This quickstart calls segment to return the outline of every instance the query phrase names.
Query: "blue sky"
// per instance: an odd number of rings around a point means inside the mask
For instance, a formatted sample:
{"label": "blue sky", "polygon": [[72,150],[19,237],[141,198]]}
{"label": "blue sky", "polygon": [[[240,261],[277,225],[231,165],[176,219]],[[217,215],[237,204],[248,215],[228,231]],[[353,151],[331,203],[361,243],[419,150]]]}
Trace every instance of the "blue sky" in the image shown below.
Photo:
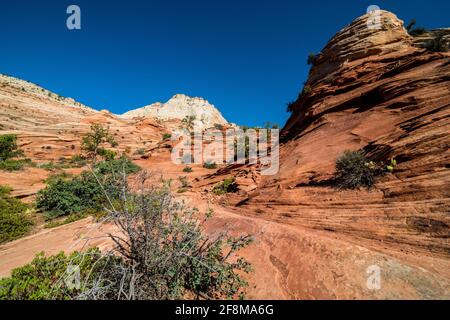
{"label": "blue sky", "polygon": [[[0,2],[0,71],[38,84],[64,96],[69,96],[97,109],[106,108],[117,114],[158,101],[165,101],[177,93],[203,97],[217,106],[228,120],[239,124],[262,125],[266,120],[284,125],[287,119],[286,104],[297,96],[308,73],[306,58],[309,52],[318,52],[337,31],[365,12],[368,5],[375,4],[394,13],[407,22],[413,18],[427,28],[450,27],[450,2],[442,0],[329,1],[199,0],[129,0],[125,1],[87,0],[21,0]],[[71,4],[79,4],[82,14],[82,30],[71,31],[66,28],[66,8]]]}

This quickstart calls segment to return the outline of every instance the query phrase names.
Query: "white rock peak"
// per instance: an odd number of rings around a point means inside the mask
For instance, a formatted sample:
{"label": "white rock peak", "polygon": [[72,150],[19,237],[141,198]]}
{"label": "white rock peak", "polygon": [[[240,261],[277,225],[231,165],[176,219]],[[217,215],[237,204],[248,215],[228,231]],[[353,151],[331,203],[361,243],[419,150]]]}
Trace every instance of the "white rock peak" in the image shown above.
{"label": "white rock peak", "polygon": [[129,111],[123,114],[122,117],[127,118],[145,117],[158,118],[163,120],[178,119],[182,120],[187,117],[194,117],[194,125],[197,127],[207,128],[212,127],[216,124],[224,125],[228,123],[216,108],[206,100],[200,97],[190,97],[183,94],[177,94],[165,103],[158,102],[141,108]]}

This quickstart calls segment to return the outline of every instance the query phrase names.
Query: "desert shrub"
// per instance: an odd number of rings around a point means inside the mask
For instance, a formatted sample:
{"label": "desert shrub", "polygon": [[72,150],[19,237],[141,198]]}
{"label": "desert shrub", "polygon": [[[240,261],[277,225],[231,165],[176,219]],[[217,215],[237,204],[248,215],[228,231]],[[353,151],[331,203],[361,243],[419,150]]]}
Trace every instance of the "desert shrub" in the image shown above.
{"label": "desert shrub", "polygon": [[295,101],[290,101],[292,102],[287,103],[287,107],[286,111],[289,113],[292,113],[294,111]]}
{"label": "desert shrub", "polygon": [[0,162],[3,161],[13,158],[23,156],[23,151],[19,149],[19,148],[17,144],[17,136],[12,134],[8,134],[4,135],[0,135]]}
{"label": "desert shrub", "polygon": [[70,163],[72,166],[81,167],[85,166],[87,164],[87,160],[85,156],[81,155],[75,155],[71,157],[70,162]]}
{"label": "desert shrub", "polygon": [[223,180],[224,181],[220,183],[214,187],[212,191],[217,195],[223,195],[223,194],[236,192],[238,188],[235,177],[231,177]]}
{"label": "desert shrub", "polygon": [[146,151],[145,150],[144,148],[140,148],[136,150],[135,153],[137,155],[144,155]]}
{"label": "desert shrub", "polygon": [[[38,254],[31,263],[13,270],[9,278],[0,279],[0,300],[45,300],[50,299],[67,300],[77,298],[83,290],[87,290],[90,283],[88,279],[96,277],[101,270],[106,262],[98,249],[92,249],[85,253],[74,252],[69,257],[62,253],[45,258],[44,253]],[[69,266],[78,266],[80,273],[80,280],[81,286],[70,286],[71,281],[65,281],[70,279],[71,274]]]}
{"label": "desert shrub", "polygon": [[313,53],[310,53],[308,56],[307,60],[307,64],[310,65],[314,65],[316,63],[317,59],[317,55]]}
{"label": "desert shrub", "polygon": [[46,179],[43,181],[47,184],[50,184],[57,181],[57,180],[62,179],[66,180],[72,177],[72,174],[66,173],[67,172],[62,172],[60,173],[50,175],[47,179]]}
{"label": "desert shrub", "polygon": [[117,159],[106,161],[101,162],[95,165],[95,171],[102,175],[107,175],[113,173],[119,173],[125,172],[126,175],[136,173],[140,171],[140,167],[131,161],[131,160],[124,156]]}
{"label": "desert shrub", "polygon": [[0,186],[0,243],[13,240],[18,238],[22,236],[27,233],[33,224],[31,220],[28,216],[26,212],[27,206],[17,199],[13,198],[9,196],[11,189],[7,187]]}
{"label": "desert shrub", "polygon": [[364,187],[371,188],[375,182],[376,168],[372,167],[370,162],[361,151],[345,151],[343,155],[336,161],[336,170],[335,177],[338,187],[344,189],[355,189],[359,187]]}
{"label": "desert shrub", "polygon": [[115,156],[112,152],[104,148],[105,145],[108,145],[112,147],[116,147],[118,145],[113,136],[108,129],[103,128],[100,124],[93,124],[90,129],[90,132],[85,135],[82,139],[81,148],[86,154],[88,158],[95,162],[98,156],[102,157],[107,160],[109,160]]}
{"label": "desert shrub", "polygon": [[54,218],[75,213],[81,213],[87,210],[101,210],[107,201],[105,195],[105,191],[110,193],[113,196],[117,195],[116,185],[114,184],[113,176],[121,172],[128,174],[140,171],[139,167],[126,158],[122,158],[98,163],[94,168],[92,172],[86,171],[80,175],[71,179],[57,178],[50,181],[46,188],[39,191],[36,200],[37,208],[45,212],[48,218]]}
{"label": "desert shrub", "polygon": [[116,152],[112,150],[104,149],[103,148],[98,151],[98,155],[102,157],[103,159],[107,161],[115,159],[115,158],[117,155],[117,153]]}
{"label": "desert shrub", "polygon": [[443,52],[447,51],[447,49],[444,43],[443,39],[443,35],[440,35],[436,37],[428,42],[427,41],[426,48],[429,50],[433,52]]}
{"label": "desert shrub", "polygon": [[17,136],[12,134],[8,134],[6,135],[0,135],[0,170],[11,171],[15,171],[23,169],[25,162],[22,160],[12,159],[23,156],[23,151],[18,148],[17,141]]}
{"label": "desert shrub", "polygon": [[15,171],[22,170],[24,166],[24,162],[20,160],[8,159],[9,160],[0,161],[0,170],[9,171]]}
{"label": "desert shrub", "polygon": [[166,134],[163,134],[162,139],[164,141],[170,140],[172,136],[172,135],[168,133],[164,133]]}
{"label": "desert shrub", "polygon": [[207,161],[203,164],[203,166],[204,168],[209,169],[215,169],[217,168],[217,164],[216,163],[209,160]]}
{"label": "desert shrub", "polygon": [[302,93],[303,96],[306,95],[310,94],[312,90],[311,86],[307,85],[306,84],[303,88]]}
{"label": "desert shrub", "polygon": [[95,215],[99,212],[97,211],[93,211],[85,210],[87,211],[76,213],[72,213],[65,218],[61,220],[57,220],[57,219],[49,221],[49,222],[44,225],[44,228],[49,229],[57,227],[74,222],[78,221],[85,218],[90,214]]}
{"label": "desert shrub", "polygon": [[194,172],[193,171],[192,167],[187,166],[183,168],[183,172],[188,173]]}
{"label": "desert shrub", "polygon": [[[83,298],[112,299],[180,299],[192,294],[203,297],[216,298],[236,297],[243,293],[246,283],[241,277],[242,272],[250,272],[251,267],[244,259],[234,257],[234,253],[250,243],[251,239],[248,235],[234,238],[224,234],[211,238],[202,234],[202,225],[207,220],[195,209],[187,207],[174,199],[168,188],[151,187],[147,189],[143,188],[136,193],[131,192],[123,179],[124,186],[119,189],[124,191],[110,216],[124,236],[110,235],[116,246],[115,250],[123,259],[109,265],[96,282],[101,284],[83,293]],[[143,187],[148,176],[143,172],[137,179]]]}

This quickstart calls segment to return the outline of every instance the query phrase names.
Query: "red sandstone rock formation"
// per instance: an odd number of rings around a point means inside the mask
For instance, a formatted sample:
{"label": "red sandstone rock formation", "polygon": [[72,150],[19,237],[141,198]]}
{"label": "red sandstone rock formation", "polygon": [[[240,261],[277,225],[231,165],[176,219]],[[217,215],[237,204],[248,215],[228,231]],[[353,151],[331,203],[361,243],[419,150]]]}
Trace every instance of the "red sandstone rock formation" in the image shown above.
{"label": "red sandstone rock formation", "polygon": [[[401,21],[391,13],[382,11],[382,29],[373,31],[366,27],[367,15],[356,20],[332,38],[317,59],[310,72],[306,90],[293,105],[294,110],[282,133],[284,141],[282,148],[279,175],[263,179],[258,191],[244,200],[241,208],[275,221],[352,236],[357,241],[366,241],[370,244],[381,244],[395,250],[408,250],[450,258],[450,136],[450,52],[434,53],[414,46]],[[327,183],[333,174],[336,159],[346,150],[364,149],[371,160],[382,161],[393,157],[399,161],[394,173],[381,177],[372,191],[338,191]]]}

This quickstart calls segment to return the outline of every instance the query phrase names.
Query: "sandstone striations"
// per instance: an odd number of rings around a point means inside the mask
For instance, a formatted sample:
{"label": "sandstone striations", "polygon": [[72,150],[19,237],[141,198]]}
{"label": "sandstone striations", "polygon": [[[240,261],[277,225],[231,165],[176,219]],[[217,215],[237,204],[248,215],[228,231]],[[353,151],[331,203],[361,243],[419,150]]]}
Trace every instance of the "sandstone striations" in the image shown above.
{"label": "sandstone striations", "polygon": [[201,128],[210,128],[217,124],[223,125],[228,123],[217,109],[207,101],[202,98],[196,97],[192,98],[182,94],[177,94],[165,103],[155,103],[145,107],[130,111],[122,115],[125,118],[147,117],[154,118],[158,118],[163,120],[176,119],[182,120],[188,117],[192,117],[194,126]]}
{"label": "sandstone striations", "polygon": [[[366,16],[359,18],[331,39],[312,68],[306,86],[308,87],[294,104],[294,110],[283,131],[284,144],[281,149],[280,172],[276,177],[263,179],[257,192],[244,201],[242,207],[271,219],[295,225],[347,235],[374,245],[380,244],[393,250],[416,252],[449,258],[450,248],[450,135],[450,52],[436,53],[415,47],[402,22],[391,13],[382,11],[383,27],[379,30],[364,29]],[[346,150],[364,149],[373,161],[385,161],[393,157],[399,162],[394,173],[382,177],[371,191],[340,191],[333,188],[331,180],[336,159]]]}

